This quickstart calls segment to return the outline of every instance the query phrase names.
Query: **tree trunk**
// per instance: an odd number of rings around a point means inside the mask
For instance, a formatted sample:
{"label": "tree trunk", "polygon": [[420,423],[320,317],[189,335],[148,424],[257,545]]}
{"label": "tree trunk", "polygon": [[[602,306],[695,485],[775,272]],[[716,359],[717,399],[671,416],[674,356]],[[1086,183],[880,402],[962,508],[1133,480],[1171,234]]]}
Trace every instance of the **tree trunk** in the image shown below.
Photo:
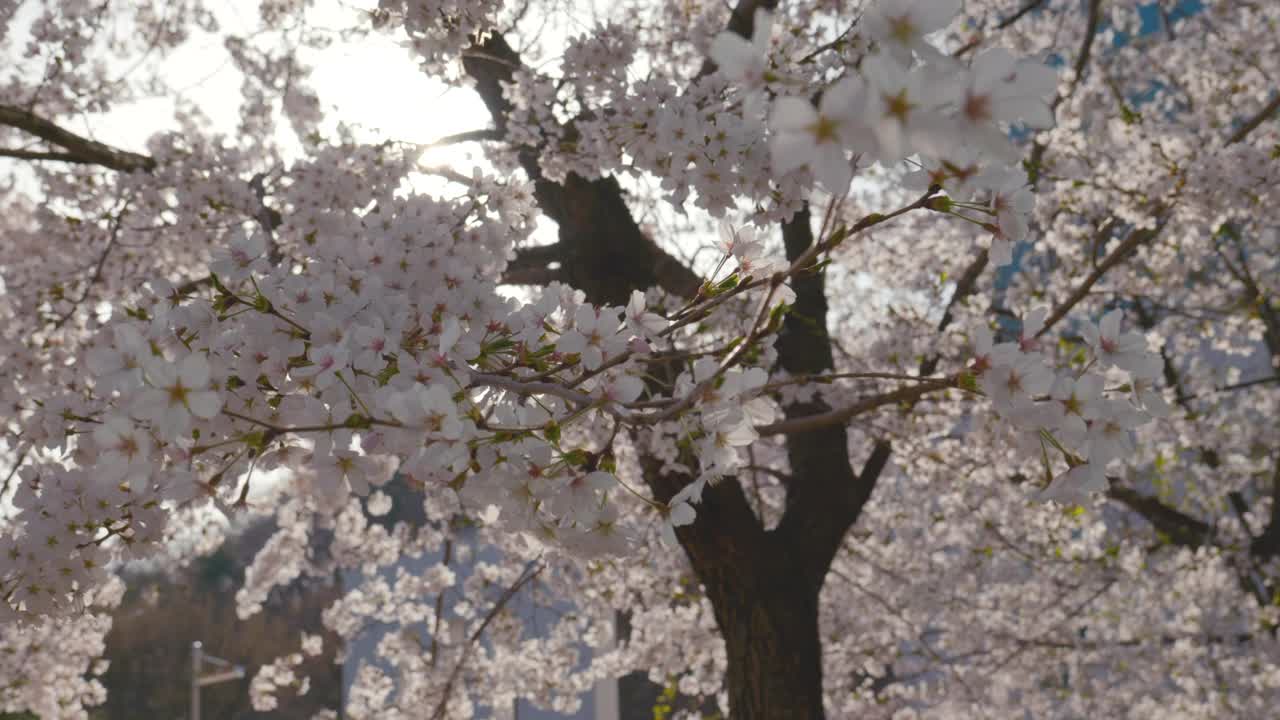
{"label": "tree trunk", "polygon": [[761,572],[742,576],[721,576],[711,583],[704,579],[726,647],[728,662],[726,682],[731,716],[735,720],[816,720],[824,717],[821,645],[818,629],[819,613],[817,594],[785,569],[765,569]]}
{"label": "tree trunk", "polygon": [[[823,718],[822,652],[819,631],[819,594],[829,563],[815,563],[811,551],[812,537],[796,538],[778,530],[765,531],[753,511],[738,480],[728,477],[705,489],[695,522],[675,530],[711,605],[726,648],[728,664],[725,686],[729,696],[729,716],[735,720],[810,720]],[[647,483],[662,503],[686,485],[690,478],[658,472],[662,463],[652,458],[641,458]]]}

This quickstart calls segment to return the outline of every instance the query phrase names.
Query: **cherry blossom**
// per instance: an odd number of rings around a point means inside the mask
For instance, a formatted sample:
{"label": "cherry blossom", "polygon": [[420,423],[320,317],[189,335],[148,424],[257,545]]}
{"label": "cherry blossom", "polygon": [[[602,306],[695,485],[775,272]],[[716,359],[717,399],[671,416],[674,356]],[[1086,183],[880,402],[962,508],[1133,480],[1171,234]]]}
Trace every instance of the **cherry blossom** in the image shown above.
{"label": "cherry blossom", "polygon": [[[242,32],[213,7],[183,0],[165,11],[55,1],[0,14],[0,50],[12,68],[0,97],[0,174],[4,174],[0,381],[6,408],[0,582],[4,677],[55,679],[0,688],[0,709],[82,718],[102,694],[92,671],[119,562],[181,563],[221,541],[207,517],[270,515],[279,529],[256,558],[236,599],[242,615],[256,613],[274,588],[303,576],[361,575],[325,613],[325,627],[356,648],[366,626],[394,627],[368,660],[353,659],[348,717],[481,717],[522,698],[568,713],[594,683],[638,670],[669,685],[686,705],[736,716],[1266,717],[1280,695],[1280,661],[1271,638],[1276,580],[1277,253],[1274,82],[1277,8],[1215,1],[1154,15],[1139,5],[998,0],[789,3],[751,14],[715,3],[604,3],[589,15],[565,4],[385,0],[339,21],[305,2],[267,2]],[[442,83],[446,116],[473,98],[488,116],[435,145],[345,120],[312,65],[355,41],[385,48]],[[164,57],[209,34],[242,87],[229,124],[176,87]],[[319,643],[306,636],[251,684],[258,707],[282,708],[310,682],[296,670]],[[144,143],[98,121],[155,93],[176,98],[175,117],[157,115]],[[514,606],[554,607],[534,633]],[[620,613],[630,619],[626,642],[612,642]],[[394,506],[423,521],[389,523]]]}
{"label": "cherry blossom", "polygon": [[647,311],[646,299],[643,292],[635,289],[632,294],[627,306],[625,318],[631,329],[640,333],[641,337],[649,337],[656,336],[667,327],[668,321],[660,315]]}
{"label": "cherry blossom", "polygon": [[707,54],[716,63],[718,70],[750,96],[758,97],[763,91],[767,82],[769,45],[772,28],[772,16],[766,9],[760,8],[755,11],[752,35],[749,40],[732,33],[721,33],[714,38]]}
{"label": "cherry blossom", "polygon": [[1138,372],[1150,367],[1145,361],[1147,354],[1147,342],[1141,334],[1132,331],[1121,333],[1120,328],[1124,313],[1119,310],[1112,310],[1102,317],[1097,325],[1089,324],[1082,327],[1082,333],[1101,361],[1109,365],[1113,365],[1132,372]]}
{"label": "cherry blossom", "polygon": [[1019,61],[1005,48],[990,48],[976,56],[969,69],[969,78],[965,88],[957,100],[959,111],[956,115],[970,141],[983,152],[1007,161],[1016,159],[1019,153],[999,125],[1023,121],[1032,127],[1043,128],[1052,127],[1053,121],[1048,101],[1056,89],[1057,75],[1052,69],[1031,62]]}
{"label": "cherry blossom", "polygon": [[1084,463],[1076,466],[1058,476],[1039,496],[1041,500],[1052,501],[1065,505],[1088,505],[1095,494],[1105,490],[1107,485],[1105,476],[1101,473],[1102,463]]}
{"label": "cherry blossom", "polygon": [[877,55],[864,60],[864,72],[870,81],[864,112],[866,122],[872,127],[876,137],[878,157],[884,161],[900,160],[917,148],[936,152],[943,147],[944,128],[950,125],[938,111],[948,100],[948,86],[937,84],[923,73],[910,71],[907,67],[888,57]]}
{"label": "cherry blossom", "polygon": [[139,394],[131,410],[138,418],[152,422],[152,428],[172,439],[182,435],[191,426],[193,418],[208,419],[218,413],[222,403],[218,393],[209,388],[210,366],[204,355],[193,353],[185,357],[177,365],[158,359],[151,361],[146,368],[145,375],[148,387]]}
{"label": "cherry blossom", "polygon": [[938,50],[925,38],[949,24],[960,9],[959,0],[903,0],[876,2],[869,8],[865,18],[868,32],[872,38],[887,45],[890,52],[898,62],[904,65],[911,65],[913,51],[930,60],[938,55]]}
{"label": "cherry blossom", "polygon": [[846,155],[846,148],[858,142],[863,127],[856,108],[861,107],[860,96],[864,91],[860,82],[850,78],[828,89],[815,109],[807,99],[791,97],[779,99],[774,103],[769,122],[777,133],[771,144],[773,168],[780,175],[801,166],[808,166],[825,188],[832,192],[843,192],[852,176],[852,169]]}

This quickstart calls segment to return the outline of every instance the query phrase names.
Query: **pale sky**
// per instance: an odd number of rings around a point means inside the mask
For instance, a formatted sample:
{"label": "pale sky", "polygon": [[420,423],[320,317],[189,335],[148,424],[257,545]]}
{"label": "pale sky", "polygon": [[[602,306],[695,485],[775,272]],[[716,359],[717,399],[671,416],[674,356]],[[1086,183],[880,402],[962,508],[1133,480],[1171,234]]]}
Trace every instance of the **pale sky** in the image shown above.
{"label": "pale sky", "polygon": [[[472,90],[451,88],[420,71],[407,51],[389,34],[373,33],[362,39],[335,42],[322,51],[303,49],[302,58],[314,69],[308,81],[319,97],[327,117],[324,131],[329,134],[339,121],[364,129],[356,137],[371,142],[394,140],[425,144],[454,133],[489,127],[490,118],[478,96]],[[232,0],[217,6],[221,30],[219,36],[197,35],[163,59],[164,74],[172,86],[209,116],[218,130],[233,132],[238,122],[241,77],[221,42],[222,33],[249,34],[257,22],[258,0]],[[174,100],[164,96],[121,107],[106,115],[86,118],[77,129],[113,146],[142,150],[146,139],[155,132],[173,127]],[[376,6],[368,0],[346,3],[335,0],[317,0],[306,16],[312,27],[339,28],[352,26],[357,20],[357,8]],[[465,171],[481,157],[475,145],[433,149],[422,158],[427,165],[453,165]],[[295,141],[286,121],[281,123],[282,142],[287,146]]]}

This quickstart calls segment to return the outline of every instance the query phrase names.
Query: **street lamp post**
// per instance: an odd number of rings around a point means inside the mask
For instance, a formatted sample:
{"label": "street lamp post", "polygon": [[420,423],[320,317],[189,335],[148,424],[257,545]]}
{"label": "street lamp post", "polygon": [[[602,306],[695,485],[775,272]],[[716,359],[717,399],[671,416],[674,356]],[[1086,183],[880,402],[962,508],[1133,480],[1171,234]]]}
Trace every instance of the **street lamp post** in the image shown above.
{"label": "street lamp post", "polygon": [[[244,666],[235,665],[228,661],[204,653],[201,641],[193,641],[192,649],[191,694],[191,713],[190,720],[200,720],[200,688],[204,686],[235,679],[240,679],[244,677]],[[201,676],[202,669],[205,663],[226,669],[207,675]]]}

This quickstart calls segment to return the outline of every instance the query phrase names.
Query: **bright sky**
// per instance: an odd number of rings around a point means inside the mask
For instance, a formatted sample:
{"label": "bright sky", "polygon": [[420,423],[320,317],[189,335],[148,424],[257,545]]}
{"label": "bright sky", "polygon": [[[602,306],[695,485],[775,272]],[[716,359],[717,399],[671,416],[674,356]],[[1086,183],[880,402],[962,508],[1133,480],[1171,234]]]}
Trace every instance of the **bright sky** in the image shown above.
{"label": "bright sky", "polygon": [[[302,57],[314,70],[308,82],[318,95],[329,120],[324,129],[330,132],[339,121],[362,129],[356,136],[372,142],[394,140],[425,144],[451,134],[488,127],[490,118],[478,96],[470,90],[450,88],[418,70],[410,55],[390,35],[375,33],[349,41],[337,39],[324,51],[303,50]],[[217,129],[232,133],[238,121],[241,78],[222,43],[222,33],[249,34],[257,24],[258,0],[231,0],[218,7],[220,35],[199,35],[164,59],[164,72],[172,86],[209,116]],[[173,127],[173,98],[159,97],[117,109],[107,115],[85,119],[78,129],[112,145],[140,150],[151,133]],[[346,4],[337,0],[317,0],[306,16],[312,27],[339,29],[355,25],[360,8],[376,6],[366,0]],[[432,149],[423,159],[427,164],[468,166],[480,155],[474,146]],[[282,129],[285,146],[295,141],[289,130]]]}
{"label": "bright sky", "polygon": [[[491,118],[478,94],[467,88],[451,87],[421,71],[408,50],[398,44],[399,36],[376,32],[347,41],[333,34],[334,42],[323,50],[301,49],[302,61],[313,69],[307,83],[319,98],[326,118],[321,131],[331,137],[341,122],[354,129],[357,139],[375,144],[390,140],[426,145],[453,134],[491,127]],[[218,8],[219,34],[197,36],[163,59],[164,76],[182,99],[197,106],[213,123],[216,130],[233,134],[239,121],[242,76],[234,66],[221,38],[228,34],[249,35],[258,24],[258,0],[230,0]],[[107,114],[85,118],[76,130],[113,146],[142,152],[150,135],[174,127],[175,98],[166,95],[120,107]],[[371,0],[315,0],[305,17],[312,28],[341,29],[362,25],[361,11],[377,7]],[[422,167],[447,167],[469,176],[473,167],[491,168],[478,144],[468,143],[429,149],[421,157]],[[417,192],[442,193],[449,182],[436,175],[420,174],[407,178]],[[541,217],[534,235],[536,245],[555,241],[555,225]],[[302,150],[287,121],[279,119],[279,140],[284,148]],[[517,288],[503,288],[519,296]]]}

